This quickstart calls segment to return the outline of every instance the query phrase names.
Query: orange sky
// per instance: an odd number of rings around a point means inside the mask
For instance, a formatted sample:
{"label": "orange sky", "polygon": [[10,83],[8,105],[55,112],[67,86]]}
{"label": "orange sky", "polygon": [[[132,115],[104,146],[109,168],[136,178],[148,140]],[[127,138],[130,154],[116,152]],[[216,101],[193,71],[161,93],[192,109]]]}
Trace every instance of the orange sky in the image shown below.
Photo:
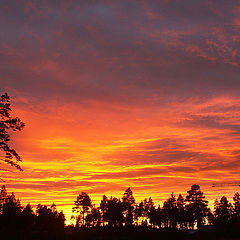
{"label": "orange sky", "polygon": [[127,107],[110,106],[104,103],[100,104],[89,103],[88,107],[82,108],[75,108],[75,106],[61,105],[55,112],[55,103],[48,102],[48,106],[37,106],[35,110],[31,112],[23,108],[15,106],[21,105],[21,99],[13,98],[14,102],[15,112],[27,124],[23,132],[12,135],[14,146],[22,154],[24,172],[7,173],[4,177],[9,191],[14,191],[19,198],[25,203],[30,202],[34,204],[42,203],[50,204],[54,201],[57,205],[67,213],[70,213],[76,196],[82,191],[86,191],[96,201],[100,200],[103,194],[121,197],[125,189],[130,185],[138,202],[150,196],[158,203],[168,198],[171,192],[186,194],[192,184],[199,183],[211,204],[215,198],[226,195],[231,199],[238,186],[233,187],[211,188],[213,183],[239,182],[238,160],[239,150],[239,139],[234,128],[239,120],[239,113],[232,110],[239,106],[240,100],[227,98],[217,98],[205,103],[176,103],[163,109],[153,107],[146,109],[142,108],[132,110]]}
{"label": "orange sky", "polygon": [[181,5],[176,0],[156,2],[152,1],[120,1],[115,3],[105,0],[94,2],[84,1],[78,2],[61,0],[57,2],[37,1],[25,1],[21,4],[17,1],[1,1],[1,12],[2,32],[0,48],[0,59],[2,63],[0,67],[2,92],[7,91],[12,98],[13,114],[20,117],[26,124],[24,131],[12,134],[12,144],[22,157],[24,172],[15,172],[4,173],[5,184],[9,192],[14,191],[24,204],[29,202],[36,206],[39,202],[50,205],[53,201],[69,216],[76,196],[85,190],[96,203],[104,195],[121,197],[126,187],[131,187],[137,202],[151,196],[157,204],[168,198],[171,192],[186,194],[192,184],[200,184],[211,204],[215,198],[225,195],[231,199],[239,187],[212,188],[212,183],[240,183],[240,165],[239,156],[240,110],[239,49],[240,45],[239,24],[240,5],[233,1],[181,1]]}

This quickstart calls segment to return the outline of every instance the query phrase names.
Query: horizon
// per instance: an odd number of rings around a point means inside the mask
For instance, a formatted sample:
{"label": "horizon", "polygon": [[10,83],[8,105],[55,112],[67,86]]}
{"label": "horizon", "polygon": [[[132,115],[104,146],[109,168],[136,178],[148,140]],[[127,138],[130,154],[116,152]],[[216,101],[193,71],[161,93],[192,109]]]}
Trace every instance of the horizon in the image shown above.
{"label": "horizon", "polygon": [[[17,199],[21,200],[21,204],[24,208],[29,203],[35,212],[38,204],[45,205],[49,208],[52,204],[56,204],[56,207],[58,211],[63,211],[64,214],[66,218],[65,224],[68,225],[74,224],[75,226],[75,220],[70,217],[75,214],[71,211],[74,206],[74,202],[79,194],[81,194],[81,190],[78,195],[76,195],[72,202],[72,204],[68,203],[57,202],[57,201],[49,202],[47,199],[42,202],[37,199],[30,199],[34,202],[31,202],[25,199],[20,199],[18,195],[19,194],[14,192],[14,193]],[[217,198],[212,198],[209,202],[208,196],[209,198],[208,191],[206,195],[205,193],[201,187],[200,185],[200,187],[204,194],[205,200],[207,200],[208,202],[208,206],[213,213],[214,211],[214,201],[217,200],[219,201],[223,196],[227,197],[228,201],[233,205],[233,197],[235,193],[239,193],[240,191],[239,191],[235,188],[240,186],[236,184],[233,186],[231,186],[231,190],[227,192],[223,190],[227,188],[229,189],[229,186],[225,186],[221,188],[223,189],[217,193],[219,194],[212,195]],[[164,200],[163,197],[159,198],[160,197],[156,198],[161,200],[156,201],[150,195],[143,198],[136,197],[133,189],[133,195],[136,201],[136,204],[138,204],[145,199],[147,199],[147,201],[150,197],[153,201],[155,207],[156,207],[160,206],[162,209],[164,201],[168,200],[171,195],[171,193],[173,193],[177,200],[178,195],[181,194],[185,200],[185,198],[189,189],[190,191],[190,185],[187,191],[185,192],[174,192],[169,193],[167,197]],[[86,192],[90,197],[93,205],[99,206],[100,203],[104,194],[96,196],[93,199],[91,195]],[[106,195],[108,198],[113,197],[117,197],[118,199],[122,199],[124,191],[115,195],[109,194],[111,195]],[[12,191],[8,191],[7,185],[5,185],[7,190],[8,194]],[[216,187],[216,191],[220,188]]]}

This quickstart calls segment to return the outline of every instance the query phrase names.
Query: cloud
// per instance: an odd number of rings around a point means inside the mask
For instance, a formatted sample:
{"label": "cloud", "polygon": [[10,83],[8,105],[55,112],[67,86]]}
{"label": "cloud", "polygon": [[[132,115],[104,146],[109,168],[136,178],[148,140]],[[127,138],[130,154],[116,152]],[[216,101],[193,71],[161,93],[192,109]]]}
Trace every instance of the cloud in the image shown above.
{"label": "cloud", "polygon": [[[138,2],[110,3],[106,1],[88,3],[84,1],[80,4],[72,3],[64,10],[65,3],[61,1],[57,4],[40,2],[32,4],[25,2],[21,5],[14,3],[2,2],[2,17],[5,21],[4,32],[9,33],[2,36],[2,56],[4,63],[1,68],[2,82],[4,88],[15,88],[22,94],[30,94],[39,101],[46,98],[56,98],[82,102],[89,100],[112,102],[125,104],[141,104],[145,101],[151,102],[153,95],[159,95],[162,102],[167,95],[169,100],[173,99],[190,98],[196,95],[206,97],[210,95],[223,94],[226,89],[236,96],[239,85],[237,65],[239,61],[238,47],[239,43],[231,38],[239,33],[226,25],[232,23],[232,11],[234,7],[234,2],[223,3],[219,4],[214,0],[211,5],[206,2],[192,3],[172,1],[159,4],[154,3]],[[160,22],[146,14],[150,11],[154,11],[154,15],[160,17]],[[214,13],[213,9],[218,9],[223,15]]]}
{"label": "cloud", "polygon": [[193,116],[190,116],[190,119],[187,119],[180,123],[180,125],[188,127],[193,127],[211,129],[218,129],[229,130],[237,134],[238,132],[239,134],[240,126],[239,124],[232,124],[226,123],[226,119],[224,119],[224,117],[213,116],[207,115],[209,116],[203,115],[197,115]]}

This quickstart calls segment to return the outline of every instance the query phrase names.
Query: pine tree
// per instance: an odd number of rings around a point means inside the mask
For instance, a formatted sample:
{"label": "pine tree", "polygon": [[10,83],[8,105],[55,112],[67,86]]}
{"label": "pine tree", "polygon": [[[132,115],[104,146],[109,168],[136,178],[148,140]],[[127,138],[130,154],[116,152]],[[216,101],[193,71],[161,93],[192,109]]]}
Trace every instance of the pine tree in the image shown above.
{"label": "pine tree", "polygon": [[124,211],[124,216],[126,225],[132,225],[133,221],[133,213],[135,202],[135,198],[133,197],[133,193],[131,189],[129,188],[127,188],[124,193],[124,194],[122,198],[123,207]]}
{"label": "pine tree", "polygon": [[73,212],[77,214],[76,219],[76,225],[78,226],[80,222],[81,218],[82,220],[82,224],[84,227],[85,223],[85,216],[88,212],[89,209],[92,205],[91,199],[87,193],[83,192],[80,194],[79,195],[74,203],[75,205],[75,207],[73,207]]}
{"label": "pine tree", "polygon": [[193,185],[192,185],[190,190],[187,192],[188,194],[186,197],[186,202],[188,202],[187,209],[188,207],[189,214],[191,210],[192,211],[194,220],[195,221],[197,222],[197,227],[198,229],[202,227],[202,226],[205,222],[205,217],[207,216],[208,212],[208,201],[205,200],[205,197],[202,191],[201,190],[199,185],[195,184]]}

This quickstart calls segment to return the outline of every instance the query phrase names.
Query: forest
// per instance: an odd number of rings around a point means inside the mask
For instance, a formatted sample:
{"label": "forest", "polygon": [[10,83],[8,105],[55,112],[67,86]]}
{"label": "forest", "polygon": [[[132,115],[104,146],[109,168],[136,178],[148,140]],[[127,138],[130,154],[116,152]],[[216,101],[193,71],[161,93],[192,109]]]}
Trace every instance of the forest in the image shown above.
{"label": "forest", "polygon": [[33,208],[30,204],[22,206],[21,201],[15,197],[14,193],[8,194],[6,187],[2,185],[0,196],[0,230],[1,236],[5,236],[5,239],[129,239],[137,237],[139,239],[155,239],[160,237],[164,239],[198,239],[204,236],[204,238],[232,237],[238,237],[240,232],[240,195],[237,191],[233,197],[233,204],[224,196],[219,200],[216,198],[213,211],[208,207],[208,203],[199,185],[193,184],[187,193],[185,199],[182,194],[175,196],[173,192],[168,199],[161,206],[154,203],[151,197],[147,198],[140,202],[136,202],[131,188],[127,188],[123,194],[122,198],[110,197],[103,195],[101,202],[98,206],[92,203],[90,196],[86,192],[81,192],[73,203],[72,214],[73,225],[65,225],[65,216],[62,211],[58,211],[54,203],[50,206],[43,205],[39,204]]}

